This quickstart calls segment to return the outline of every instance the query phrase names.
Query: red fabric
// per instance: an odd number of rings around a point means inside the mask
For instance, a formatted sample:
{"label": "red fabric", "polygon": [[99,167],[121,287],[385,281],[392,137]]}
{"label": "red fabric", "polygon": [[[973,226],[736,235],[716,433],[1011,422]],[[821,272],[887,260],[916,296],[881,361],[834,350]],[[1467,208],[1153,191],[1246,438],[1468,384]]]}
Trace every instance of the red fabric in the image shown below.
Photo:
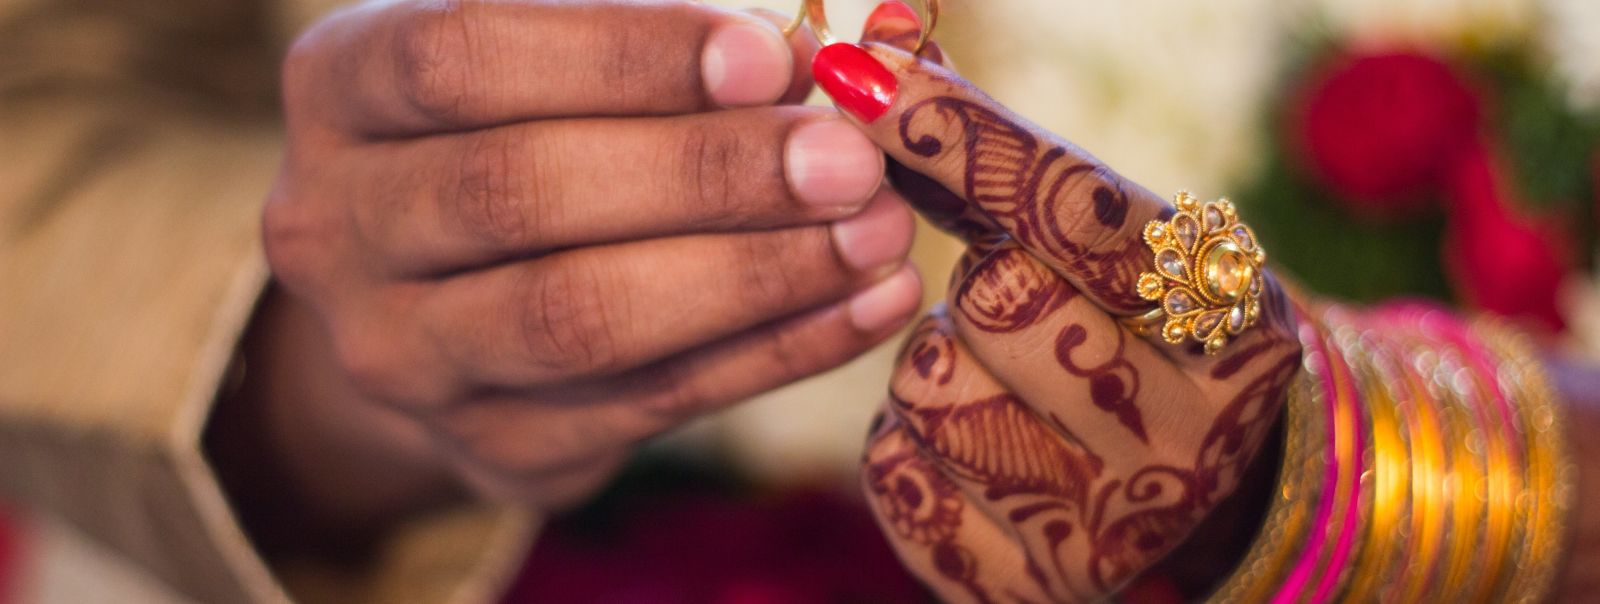
{"label": "red fabric", "polygon": [[16,570],[19,565],[19,547],[20,539],[15,519],[4,507],[0,505],[0,604],[9,604],[18,587],[16,583]]}
{"label": "red fabric", "polygon": [[1290,113],[1295,123],[1288,130],[1303,148],[1312,172],[1346,202],[1352,211],[1371,218],[1392,219],[1422,210],[1455,155],[1468,148],[1476,139],[1480,107],[1476,92],[1444,62],[1418,52],[1394,52],[1340,56],[1320,69],[1298,94],[1299,110]]}
{"label": "red fabric", "polygon": [[683,494],[646,500],[607,516],[597,528],[594,518],[583,521],[559,520],[548,526],[505,602],[509,604],[540,602],[588,602],[598,604],[800,604],[842,602],[907,603],[932,601],[901,566],[863,505],[831,494],[808,493],[754,501],[709,494]]}

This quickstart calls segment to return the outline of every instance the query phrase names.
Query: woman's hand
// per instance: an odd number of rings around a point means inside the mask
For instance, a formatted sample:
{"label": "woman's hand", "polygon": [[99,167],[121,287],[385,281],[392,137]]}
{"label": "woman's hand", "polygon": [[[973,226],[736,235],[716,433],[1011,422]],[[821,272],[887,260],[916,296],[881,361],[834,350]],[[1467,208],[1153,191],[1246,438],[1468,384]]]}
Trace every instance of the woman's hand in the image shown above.
{"label": "woman's hand", "polygon": [[1269,275],[1257,324],[1208,357],[1198,344],[1178,346],[1135,335],[1118,321],[1153,308],[1136,294],[1136,280],[1153,262],[1140,233],[1149,221],[1170,216],[1173,208],[1161,197],[1123,178],[1074,145],[1015,116],[942,65],[937,47],[918,60],[905,51],[917,39],[913,12],[889,3],[869,25],[867,53],[847,47],[822,50],[816,78],[890,155],[893,183],[922,212],[967,240],[970,246],[950,285],[947,305],[922,321],[904,347],[882,418],[873,428],[864,461],[863,488],[904,563],[949,601],[1090,601],[1109,595],[1182,542],[1240,483],[1242,474],[1273,426],[1301,355],[1287,298]]}
{"label": "woman's hand", "polygon": [[327,491],[363,491],[326,468],[372,456],[363,480],[396,481],[431,472],[464,482],[480,495],[550,508],[568,505],[594,490],[637,442],[708,411],[839,365],[886,338],[907,321],[921,299],[918,278],[904,260],[912,237],[912,215],[894,193],[882,189],[882,152],[833,111],[796,106],[812,85],[804,70],[816,48],[799,35],[791,45],[777,31],[782,18],[729,12],[691,2],[420,1],[373,2],[341,13],[313,28],[293,47],[284,70],[289,151],[263,219],[267,254],[290,309],[274,315],[303,337],[275,340],[284,380],[322,384],[279,397],[278,441],[307,440],[297,474]]}

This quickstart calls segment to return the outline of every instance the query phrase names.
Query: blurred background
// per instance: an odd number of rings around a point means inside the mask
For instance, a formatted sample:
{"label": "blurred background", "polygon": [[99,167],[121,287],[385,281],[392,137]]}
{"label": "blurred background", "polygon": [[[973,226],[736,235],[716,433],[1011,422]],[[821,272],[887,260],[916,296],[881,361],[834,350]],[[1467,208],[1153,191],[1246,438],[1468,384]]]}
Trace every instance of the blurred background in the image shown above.
{"label": "blurred background", "polygon": [[[1163,195],[1187,188],[1203,198],[1227,196],[1239,203],[1281,268],[1309,290],[1360,301],[1417,295],[1512,317],[1571,352],[1600,359],[1600,291],[1594,285],[1600,150],[1600,3],[1593,0],[1121,0],[948,0],[937,38],[967,76],[1018,112],[1090,150],[1122,174]],[[539,544],[512,601],[699,602],[926,601],[914,582],[903,575],[855,496],[856,466],[868,420],[881,399],[895,350],[893,343],[847,366],[694,425],[656,444],[597,503],[561,518]],[[0,590],[20,601],[76,601],[72,594],[119,593],[119,601],[172,601],[169,595],[71,532],[41,522],[0,522]],[[914,253],[936,302],[959,247],[954,240],[924,227]],[[856,31],[873,4],[867,0],[831,0],[828,7],[838,33]],[[743,2],[790,13],[797,0]],[[630,568],[637,584],[616,584],[616,567]],[[691,534],[694,547],[686,552],[678,537]],[[85,576],[101,587],[84,593]],[[309,22],[315,11],[285,19]]]}

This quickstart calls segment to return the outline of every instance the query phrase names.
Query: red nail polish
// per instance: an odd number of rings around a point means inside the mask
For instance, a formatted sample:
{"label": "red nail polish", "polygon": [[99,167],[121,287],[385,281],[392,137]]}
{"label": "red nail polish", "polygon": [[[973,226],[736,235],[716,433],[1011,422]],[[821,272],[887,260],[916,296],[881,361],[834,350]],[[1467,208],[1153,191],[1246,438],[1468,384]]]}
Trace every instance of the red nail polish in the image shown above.
{"label": "red nail polish", "polygon": [[815,80],[838,106],[864,122],[871,123],[883,115],[893,103],[897,92],[898,84],[894,75],[866,51],[858,46],[842,43],[837,43],[821,49],[815,57],[812,68]]}
{"label": "red nail polish", "polygon": [[909,21],[917,27],[921,28],[921,18],[911,6],[901,0],[884,0],[871,14],[867,19],[865,29],[870,30],[877,26],[883,21],[890,19],[904,19]]}

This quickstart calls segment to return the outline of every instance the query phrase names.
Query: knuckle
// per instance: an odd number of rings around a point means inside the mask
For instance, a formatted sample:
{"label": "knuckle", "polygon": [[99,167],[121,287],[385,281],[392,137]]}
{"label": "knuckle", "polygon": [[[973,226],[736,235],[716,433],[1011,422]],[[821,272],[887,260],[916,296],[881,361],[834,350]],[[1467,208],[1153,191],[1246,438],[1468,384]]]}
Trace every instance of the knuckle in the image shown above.
{"label": "knuckle", "polygon": [[423,372],[416,371],[417,364],[406,361],[403,352],[386,339],[347,330],[342,333],[336,332],[334,339],[335,363],[353,388],[364,396],[404,408],[422,408],[433,407],[453,396]]}
{"label": "knuckle", "polygon": [[786,268],[771,260],[790,257],[799,246],[795,245],[797,234],[793,231],[782,231],[771,233],[755,233],[739,237],[733,260],[737,266],[732,273],[738,277],[734,282],[751,303],[768,308],[777,302],[793,301],[807,296],[809,292],[801,277],[805,271]]}
{"label": "knuckle", "polygon": [[608,317],[604,273],[600,267],[576,265],[529,272],[524,278],[514,299],[519,301],[515,323],[522,333],[521,352],[533,366],[558,375],[573,375],[603,370],[615,366],[619,358],[617,327]]}
{"label": "knuckle", "polygon": [[329,230],[325,221],[313,209],[311,204],[296,201],[284,191],[284,186],[280,184],[263,207],[261,225],[264,252],[270,269],[278,279],[292,285],[301,285],[311,280],[318,259],[328,256],[323,250]]}
{"label": "knuckle", "polygon": [[735,193],[742,152],[738,136],[723,127],[705,124],[689,131],[674,155],[681,189],[678,197],[698,209],[697,213],[713,221],[723,220],[734,221],[750,211],[749,204],[745,197]]}
{"label": "knuckle", "polygon": [[640,13],[626,26],[597,28],[592,31],[594,48],[598,50],[599,68],[594,70],[595,84],[599,89],[613,91],[618,100],[651,99],[676,93],[673,87],[685,85],[682,78],[660,78],[665,56],[682,45],[671,44],[669,38],[682,37],[681,24],[689,21],[680,14],[696,9],[687,3],[673,3],[668,5],[631,7]]}
{"label": "knuckle", "polygon": [[683,363],[669,363],[661,368],[657,376],[656,395],[648,397],[641,401],[641,410],[652,417],[665,419],[674,423],[710,407],[713,403],[694,366]]}
{"label": "knuckle", "polygon": [[475,76],[470,53],[475,17],[471,3],[460,0],[445,0],[415,11],[400,21],[394,34],[392,51],[396,73],[396,94],[415,111],[428,119],[441,122],[452,122],[463,114]]}
{"label": "knuckle", "polygon": [[1117,175],[1104,165],[1097,164],[1066,184],[1060,192],[1055,204],[1056,213],[1054,217],[1063,235],[1083,249],[1093,251],[1104,250],[1119,247],[1126,242],[1126,224],[1119,222],[1115,224],[1105,224],[1104,211],[1096,206],[1104,204],[1096,197],[1105,195],[1100,192],[1120,190]]}
{"label": "knuckle", "polygon": [[319,48],[320,40],[317,34],[318,29],[314,29],[295,40],[287,51],[279,71],[279,83],[285,99],[285,110],[292,112],[303,106],[299,100],[305,97],[312,86],[310,82],[316,70],[315,66],[321,53]]}
{"label": "knuckle", "polygon": [[781,329],[773,329],[766,336],[762,349],[775,383],[787,383],[810,375],[821,369],[817,353],[826,349],[807,345],[800,335],[791,330]]}
{"label": "knuckle", "polygon": [[447,183],[439,199],[445,206],[441,215],[457,217],[462,229],[468,236],[504,246],[516,246],[535,239],[536,216],[526,210],[534,203],[524,197],[528,189],[524,180],[525,174],[516,168],[528,154],[526,138],[505,128],[474,135],[460,158],[457,179]]}

